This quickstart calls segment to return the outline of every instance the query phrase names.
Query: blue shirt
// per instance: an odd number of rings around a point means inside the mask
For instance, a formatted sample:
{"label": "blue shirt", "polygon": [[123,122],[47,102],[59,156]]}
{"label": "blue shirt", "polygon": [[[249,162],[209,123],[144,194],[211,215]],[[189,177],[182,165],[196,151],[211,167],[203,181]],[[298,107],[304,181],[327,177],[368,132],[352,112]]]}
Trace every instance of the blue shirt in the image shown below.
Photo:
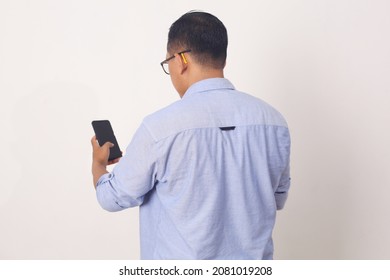
{"label": "blue shirt", "polygon": [[134,136],[124,156],[111,172],[102,176],[97,183],[97,198],[102,207],[109,211],[118,211],[129,207],[140,206],[141,259],[272,259],[273,255],[272,231],[275,223],[276,211],[284,206],[290,184],[289,167],[290,139],[287,125],[280,113],[264,102],[252,96],[237,91],[227,79],[216,78],[201,81],[194,84],[188,89],[182,99],[159,111],[146,117]]}

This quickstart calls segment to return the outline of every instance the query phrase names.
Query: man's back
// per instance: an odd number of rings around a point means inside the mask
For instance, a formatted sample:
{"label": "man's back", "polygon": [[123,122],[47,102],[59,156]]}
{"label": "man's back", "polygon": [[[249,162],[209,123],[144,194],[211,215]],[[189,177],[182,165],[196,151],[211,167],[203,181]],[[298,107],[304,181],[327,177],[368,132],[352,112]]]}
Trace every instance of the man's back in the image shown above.
{"label": "man's back", "polygon": [[270,259],[273,255],[272,232],[275,222],[276,210],[283,208],[290,185],[289,166],[290,139],[286,122],[277,111],[257,98],[236,91],[231,83],[224,78],[228,41],[226,28],[218,18],[206,12],[192,11],[183,15],[171,25],[168,35],[166,58],[160,63],[165,74],[169,74],[172,84],[182,99],[166,108],[146,117],[134,136],[123,157],[111,172],[107,171],[110,143],[99,146],[96,141],[96,136],[92,138],[93,153],[92,172],[98,200],[102,207],[110,212],[140,205],[141,243],[141,259]]}
{"label": "man's back", "polygon": [[[143,124],[148,131],[154,143],[149,152],[155,160],[155,187],[145,197],[140,209],[141,229],[141,258],[147,259],[272,259],[273,248],[271,236],[275,220],[276,209],[283,206],[289,185],[289,177],[288,162],[290,141],[287,126],[280,114],[266,104],[255,98],[235,91],[230,83],[224,79],[209,79],[193,85],[182,100],[146,118]],[[278,201],[275,200],[275,192],[279,193]]]}

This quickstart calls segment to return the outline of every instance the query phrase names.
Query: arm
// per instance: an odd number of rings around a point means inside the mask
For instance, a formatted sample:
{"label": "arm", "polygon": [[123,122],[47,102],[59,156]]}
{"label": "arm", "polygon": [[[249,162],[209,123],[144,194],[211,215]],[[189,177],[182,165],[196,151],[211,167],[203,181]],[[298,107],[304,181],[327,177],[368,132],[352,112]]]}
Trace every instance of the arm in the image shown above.
{"label": "arm", "polygon": [[109,151],[111,144],[107,143],[100,148],[94,141],[92,137],[92,144],[94,148],[92,170],[96,191],[97,199],[102,208],[110,212],[123,210],[124,209],[141,205],[143,202],[145,194],[149,192],[154,187],[156,180],[156,170],[155,143],[147,129],[142,124],[135,134],[124,155],[112,171],[108,172],[106,168],[107,164],[118,162],[118,159],[111,162],[107,162]]}
{"label": "arm", "polygon": [[284,169],[281,170],[282,172],[276,189],[274,194],[276,203],[277,210],[281,210],[284,206],[287,199],[290,186],[290,144],[291,146],[290,135],[288,129],[280,129],[279,139],[280,143],[279,147],[280,155],[283,155],[280,157],[280,161],[283,162]]}
{"label": "arm", "polygon": [[112,161],[108,161],[110,150],[110,149],[115,144],[113,144],[109,142],[105,143],[103,146],[99,146],[99,145],[96,139],[96,135],[91,139],[91,143],[93,148],[92,170],[94,186],[96,189],[97,183],[100,177],[108,172],[106,168],[109,164],[117,163],[120,159],[116,159]]}
{"label": "arm", "polygon": [[277,210],[279,210],[283,209],[284,206],[288,196],[288,192],[290,187],[290,178],[289,165],[283,173],[279,184],[279,185],[276,190],[274,196],[275,194],[275,198]]}
{"label": "arm", "polygon": [[279,186],[276,190],[275,194],[276,208],[278,210],[282,210],[286,201],[288,196],[288,192],[290,188],[290,177],[288,173],[287,177],[284,173],[284,176],[283,176]]}

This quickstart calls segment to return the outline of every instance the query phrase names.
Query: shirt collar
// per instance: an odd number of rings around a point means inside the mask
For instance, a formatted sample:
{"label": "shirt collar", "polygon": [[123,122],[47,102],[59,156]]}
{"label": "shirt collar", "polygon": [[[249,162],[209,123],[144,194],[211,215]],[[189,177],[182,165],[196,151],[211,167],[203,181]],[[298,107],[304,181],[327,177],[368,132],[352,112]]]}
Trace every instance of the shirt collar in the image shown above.
{"label": "shirt collar", "polygon": [[185,98],[197,93],[215,90],[226,89],[234,90],[235,89],[232,83],[228,80],[224,78],[209,78],[211,79],[207,79],[199,81],[191,85],[187,90],[183,96],[183,98]]}

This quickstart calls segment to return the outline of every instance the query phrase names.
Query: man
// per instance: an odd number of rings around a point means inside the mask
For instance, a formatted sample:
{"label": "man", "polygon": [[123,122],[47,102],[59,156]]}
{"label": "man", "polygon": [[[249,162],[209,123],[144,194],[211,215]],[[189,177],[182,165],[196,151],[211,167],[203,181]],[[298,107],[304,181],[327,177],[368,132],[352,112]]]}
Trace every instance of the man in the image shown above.
{"label": "man", "polygon": [[204,12],[189,12],[174,22],[169,31],[167,49],[167,59],[161,63],[166,73],[170,75],[173,84],[182,99],[145,118],[131,141],[124,156],[110,173],[106,170],[109,149],[113,144],[107,143],[101,147],[96,143],[96,137],[92,138],[93,152],[93,174],[98,200],[102,207],[109,211],[118,211],[129,207],[140,206],[141,259],[273,259],[272,231],[275,223],[276,211],[284,206],[290,185],[289,170],[290,141],[288,128],[282,116],[274,109],[259,99],[240,92],[224,77],[227,45],[227,32],[221,21],[212,15]]}

